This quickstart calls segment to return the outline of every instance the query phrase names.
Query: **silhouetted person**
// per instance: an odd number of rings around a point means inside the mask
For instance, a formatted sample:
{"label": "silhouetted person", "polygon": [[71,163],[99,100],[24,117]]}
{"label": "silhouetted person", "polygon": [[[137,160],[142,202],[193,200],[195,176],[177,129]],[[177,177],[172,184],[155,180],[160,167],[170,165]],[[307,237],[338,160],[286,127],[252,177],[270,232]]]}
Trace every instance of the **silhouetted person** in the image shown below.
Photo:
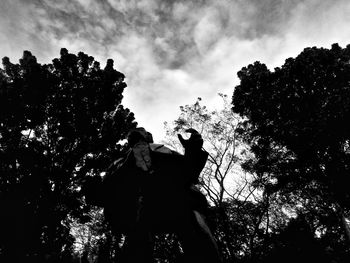
{"label": "silhouetted person", "polygon": [[188,140],[183,139],[179,134],[179,139],[185,149],[186,154],[182,155],[160,144],[154,144],[152,135],[143,128],[138,128],[131,131],[128,136],[129,149],[125,156],[115,161],[110,167],[103,181],[102,191],[105,195],[100,202],[104,206],[106,219],[110,222],[112,229],[116,234],[121,232],[126,234],[123,257],[123,262],[153,262],[153,235],[158,233],[175,232],[179,239],[185,254],[186,262],[220,262],[218,251],[213,237],[205,221],[204,217],[207,207],[207,202],[205,198],[195,186],[198,181],[198,177],[206,162],[208,155],[202,148],[203,140],[200,134],[192,128],[186,131],[192,134]]}

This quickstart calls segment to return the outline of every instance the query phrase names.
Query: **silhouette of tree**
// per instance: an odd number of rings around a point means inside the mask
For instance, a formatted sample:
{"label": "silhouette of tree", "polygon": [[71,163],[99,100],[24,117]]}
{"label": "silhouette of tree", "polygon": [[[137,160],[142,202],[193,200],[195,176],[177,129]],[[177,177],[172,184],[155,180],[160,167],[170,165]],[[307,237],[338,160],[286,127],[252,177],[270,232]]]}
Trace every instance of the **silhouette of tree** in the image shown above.
{"label": "silhouette of tree", "polygon": [[29,51],[25,51],[18,64],[12,64],[8,57],[3,58],[3,69],[0,69],[0,206],[3,212],[0,221],[0,252],[1,262],[37,262],[45,261],[54,262],[61,260],[64,253],[72,254],[74,239],[70,232],[71,221],[88,222],[90,206],[86,205],[79,191],[82,179],[87,175],[98,176],[123,149],[118,142],[125,137],[129,129],[136,126],[133,113],[121,105],[123,91],[126,86],[123,74],[113,69],[113,60],[109,59],[105,68],[101,69],[99,63],[94,58],[83,53],[71,54],[63,47],[59,58],[54,58],[51,64],[41,65]]}
{"label": "silhouette of tree", "polygon": [[[233,114],[227,101],[227,96],[223,94],[219,94],[223,104],[223,109],[210,111],[207,107],[201,104],[201,98],[198,98],[196,102],[192,105],[180,106],[181,114],[172,124],[165,123],[166,137],[166,143],[181,152],[181,146],[177,138],[177,133],[183,132],[189,128],[194,128],[202,135],[204,142],[204,147],[209,154],[207,164],[200,177],[199,183],[212,203],[219,206],[224,202],[225,198],[232,197],[237,197],[248,189],[247,177],[241,175],[242,171],[239,164],[244,160],[247,153],[245,146],[238,137],[236,130],[241,120],[238,115]],[[240,183],[244,189],[236,188],[237,180],[242,180]]]}
{"label": "silhouette of tree", "polygon": [[283,228],[278,232],[273,234],[271,238],[271,246],[270,251],[266,251],[267,255],[260,260],[260,262],[279,262],[283,261],[292,262],[304,262],[307,260],[311,260],[314,262],[326,263],[327,262],[339,262],[337,261],[333,261],[327,256],[326,252],[322,247],[320,241],[315,237],[308,221],[304,216],[300,215],[293,219]]}
{"label": "silhouette of tree", "polygon": [[[245,119],[241,131],[254,156],[243,165],[246,170],[256,174],[258,178],[253,182],[262,188],[267,195],[276,192],[283,194],[286,199],[293,197],[295,202],[299,197],[299,205],[304,205],[308,202],[314,205],[308,207],[317,216],[316,210],[325,205],[335,213],[339,219],[337,223],[339,228],[339,222],[343,221],[343,234],[337,238],[342,240],[348,229],[345,219],[350,207],[349,183],[350,155],[349,147],[350,137],[350,126],[345,124],[350,120],[350,91],[349,87],[350,75],[350,45],[343,49],[337,44],[333,44],[331,49],[317,48],[307,48],[295,58],[288,58],[283,66],[271,71],[264,64],[257,62],[241,69],[238,73],[240,84],[235,88],[233,96],[233,111],[240,114]],[[335,225],[328,224],[329,229]]]}
{"label": "silhouette of tree", "polygon": [[266,234],[265,228],[269,206],[261,192],[257,191],[257,187],[252,184],[253,175],[242,170],[241,165],[250,155],[249,149],[237,132],[243,119],[232,112],[230,104],[227,100],[227,96],[223,94],[218,94],[222,100],[222,109],[211,110],[203,105],[200,98],[193,104],[180,107],[180,115],[172,124],[165,123],[167,137],[165,143],[169,144],[172,148],[179,149],[179,143],[176,135],[189,128],[193,128],[202,134],[204,141],[204,147],[209,153],[208,161],[200,176],[199,185],[208,198],[211,204],[209,217],[214,234],[223,258],[228,262],[242,258],[252,257]]}

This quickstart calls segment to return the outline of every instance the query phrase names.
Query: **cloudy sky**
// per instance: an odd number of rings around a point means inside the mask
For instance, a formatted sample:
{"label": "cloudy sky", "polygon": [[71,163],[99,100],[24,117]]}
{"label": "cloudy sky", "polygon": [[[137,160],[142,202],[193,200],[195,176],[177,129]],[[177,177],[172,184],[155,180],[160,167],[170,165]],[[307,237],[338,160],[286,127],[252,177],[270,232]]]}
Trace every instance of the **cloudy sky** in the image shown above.
{"label": "cloudy sky", "polygon": [[9,56],[13,62],[17,62],[24,50],[31,50],[41,63],[47,63],[59,55],[60,47],[66,47],[72,54],[82,50],[104,64],[107,58],[113,58],[117,69],[126,75],[128,87],[125,91],[124,104],[134,112],[139,124],[152,132],[156,140],[163,139],[163,121],[172,121],[179,113],[179,106],[194,103],[197,97],[202,97],[205,104],[215,107],[218,100],[216,94],[220,92],[231,96],[234,86],[238,84],[236,73],[240,68],[258,60],[266,64],[271,69],[282,64],[286,58],[299,54],[303,48],[310,46],[327,47],[336,42],[344,47],[350,43],[350,0],[182,0],[178,1],[160,0],[0,0],[0,57]]}

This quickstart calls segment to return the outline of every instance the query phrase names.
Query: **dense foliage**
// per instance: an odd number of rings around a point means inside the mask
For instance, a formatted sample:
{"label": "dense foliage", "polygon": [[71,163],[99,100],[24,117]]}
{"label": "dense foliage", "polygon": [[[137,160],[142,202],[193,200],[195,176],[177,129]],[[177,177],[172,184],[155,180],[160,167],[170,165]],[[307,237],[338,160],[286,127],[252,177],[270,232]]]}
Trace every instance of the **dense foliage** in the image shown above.
{"label": "dense foliage", "polygon": [[[177,134],[193,127],[203,135],[205,149],[209,152],[209,159],[199,179],[199,186],[210,202],[207,218],[225,262],[265,262],[304,261],[310,258],[315,262],[348,262],[350,258],[350,232],[348,224],[350,205],[349,182],[350,162],[350,127],[347,123],[350,116],[350,45],[343,49],[335,43],[331,49],[307,48],[296,57],[287,59],[282,66],[272,71],[259,61],[238,71],[240,83],[234,90],[232,105],[227,101],[227,95],[219,94],[223,101],[222,108],[211,110],[203,106],[200,98],[193,104],[180,107],[179,118],[166,126],[167,135],[166,143],[180,152]],[[108,60],[104,69],[91,57],[81,52],[75,55],[62,48],[60,56],[47,65],[39,64],[29,51],[25,51],[18,64],[12,64],[8,57],[3,58],[3,67],[0,72],[0,207],[3,213],[0,218],[0,262],[73,262],[78,247],[81,262],[117,262],[124,236],[112,236],[100,209],[86,204],[80,189],[85,177],[102,175],[111,162],[122,155],[125,148],[119,143],[136,124],[133,113],[121,105],[123,91],[126,86],[123,74],[113,69],[113,60]],[[178,262],[182,256],[182,247],[173,232],[155,236],[154,256],[157,262]]]}
{"label": "dense foliage", "polygon": [[90,207],[85,204],[79,191],[82,180],[86,175],[99,175],[121,152],[122,148],[118,143],[130,129],[136,126],[133,113],[121,105],[123,91],[126,86],[123,74],[113,69],[113,60],[109,59],[105,68],[101,69],[100,64],[91,57],[81,52],[77,55],[68,53],[67,49],[61,49],[60,57],[53,59],[52,63],[45,65],[39,64],[34,56],[29,51],[25,51],[18,64],[12,64],[7,56],[3,58],[3,67],[0,71],[0,203],[2,213],[0,224],[0,261],[19,262],[63,261],[71,256],[74,240],[71,231],[72,222],[89,222]]}
{"label": "dense foliage", "polygon": [[[251,150],[254,156],[244,164],[244,168],[258,176],[254,183],[260,187],[267,194],[278,193],[284,196],[286,202],[294,203],[299,216],[303,215],[310,226],[312,236],[318,236],[317,242],[322,243],[323,250],[328,252],[328,256],[339,262],[349,256],[349,240],[345,240],[348,229],[346,218],[350,205],[349,185],[350,159],[349,143],[350,139],[350,131],[348,123],[350,119],[350,45],[343,49],[335,43],[331,49],[317,48],[307,48],[295,58],[290,58],[286,60],[284,65],[271,72],[265,65],[258,62],[243,68],[237,73],[241,83],[235,88],[233,99],[233,111],[245,118],[241,131],[246,140],[251,146]],[[344,253],[343,258],[339,252]]]}

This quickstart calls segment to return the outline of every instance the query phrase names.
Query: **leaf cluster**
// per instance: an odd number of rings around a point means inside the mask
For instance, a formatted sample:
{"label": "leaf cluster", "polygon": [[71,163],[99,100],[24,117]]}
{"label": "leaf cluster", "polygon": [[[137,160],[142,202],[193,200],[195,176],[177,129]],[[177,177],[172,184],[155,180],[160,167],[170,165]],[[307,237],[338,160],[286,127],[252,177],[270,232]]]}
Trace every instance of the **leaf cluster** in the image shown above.
{"label": "leaf cluster", "polygon": [[89,220],[86,215],[90,208],[86,206],[79,191],[82,180],[86,175],[100,175],[113,159],[121,154],[122,146],[117,143],[124,138],[129,130],[136,126],[133,113],[121,105],[122,95],[125,88],[124,75],[113,68],[113,60],[109,59],[105,68],[101,69],[100,64],[85,53],[71,54],[64,47],[60,53],[60,57],[53,59],[51,64],[41,65],[29,51],[25,51],[18,64],[12,64],[8,57],[3,58],[3,69],[0,69],[0,160],[0,186],[1,206],[8,211],[1,219],[1,229],[18,229],[22,223],[26,230],[13,233],[7,232],[0,241],[1,250],[9,254],[14,246],[24,248],[20,255],[44,257],[44,254],[59,256],[59,252],[64,248],[71,249],[74,240],[70,235],[69,216],[84,221]]}
{"label": "leaf cluster", "polygon": [[345,204],[350,200],[343,185],[350,183],[347,175],[349,171],[349,148],[350,131],[347,123],[350,117],[350,62],[350,45],[343,49],[335,43],[331,49],[319,48],[307,48],[295,58],[290,58],[286,60],[284,65],[271,72],[265,65],[258,62],[243,68],[238,73],[241,82],[235,89],[233,97],[233,111],[247,118],[244,127],[245,139],[251,143],[256,160],[249,166],[255,171],[262,175],[264,172],[275,176],[280,184],[279,189],[289,187],[293,189],[304,186],[314,181],[329,188],[327,192],[332,194],[336,200]]}

